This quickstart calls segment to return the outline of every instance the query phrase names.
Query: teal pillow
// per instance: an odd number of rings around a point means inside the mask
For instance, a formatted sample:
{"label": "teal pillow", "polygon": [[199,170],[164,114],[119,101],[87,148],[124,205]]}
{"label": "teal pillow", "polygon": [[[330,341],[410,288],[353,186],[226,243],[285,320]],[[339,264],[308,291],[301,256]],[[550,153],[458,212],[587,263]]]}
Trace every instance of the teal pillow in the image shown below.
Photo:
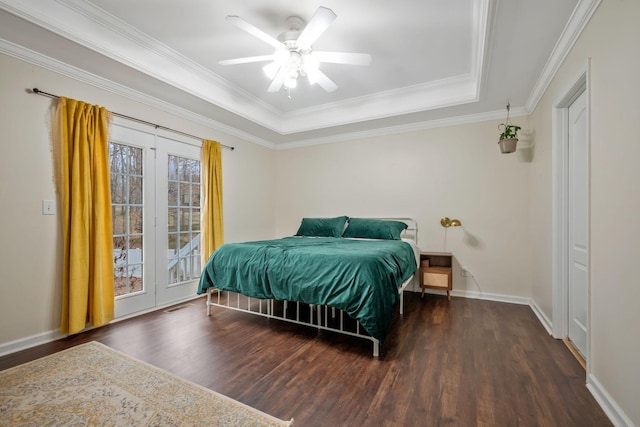
{"label": "teal pillow", "polygon": [[402,231],[409,227],[403,222],[398,221],[371,219],[350,218],[349,223],[343,234],[343,237],[350,238],[362,238],[375,239],[396,240],[400,240]]}
{"label": "teal pillow", "polygon": [[341,237],[346,222],[348,218],[344,215],[339,217],[331,218],[303,218],[300,226],[295,236],[316,237]]}

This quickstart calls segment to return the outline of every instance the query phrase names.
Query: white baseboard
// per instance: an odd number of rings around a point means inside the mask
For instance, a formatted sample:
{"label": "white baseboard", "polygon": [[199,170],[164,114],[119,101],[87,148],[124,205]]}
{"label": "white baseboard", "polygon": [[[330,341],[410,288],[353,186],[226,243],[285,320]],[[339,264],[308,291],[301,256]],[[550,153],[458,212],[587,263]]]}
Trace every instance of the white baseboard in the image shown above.
{"label": "white baseboard", "polygon": [[552,327],[552,323],[536,303],[531,299],[529,304],[533,311],[544,328],[545,328],[549,335],[552,335],[553,328]]}
{"label": "white baseboard", "polygon": [[587,377],[587,387],[605,413],[616,427],[636,427],[634,424],[610,395],[599,382],[593,374],[589,374]]}
{"label": "white baseboard", "polygon": [[[60,333],[58,329],[50,331],[9,342],[0,344],[0,357],[12,353],[24,350],[33,347],[55,341],[67,337],[68,335]],[[115,323],[134,317],[151,312],[164,309],[171,306],[204,297],[201,295],[195,295],[166,303],[162,305],[113,320],[109,324]],[[89,327],[82,331],[83,332],[93,329],[93,327]]]}
{"label": "white baseboard", "polygon": [[0,356],[2,356],[23,350],[43,344],[55,341],[66,337],[67,335],[60,333],[58,329],[50,331],[9,342],[0,344]]}
{"label": "white baseboard", "polygon": [[[525,305],[531,305],[531,301],[529,298],[512,296],[500,294],[496,294],[472,291],[456,290],[452,290],[449,294],[453,297],[458,297],[476,299],[487,300]],[[425,293],[437,295],[446,295],[446,291],[443,291],[431,289],[425,289]],[[421,292],[420,287],[414,292]]]}
{"label": "white baseboard", "polygon": [[[552,331],[551,322],[545,314],[533,300],[529,298],[512,296],[508,295],[488,293],[472,291],[452,290],[451,293],[452,296],[467,298],[486,300],[501,302],[511,303],[530,306],[530,307],[546,331],[551,335]],[[441,291],[428,289],[424,291],[427,293],[442,295],[446,295],[446,291]]]}
{"label": "white baseboard", "polygon": [[206,297],[203,293],[202,295],[193,295],[185,298],[181,298],[167,302],[152,308],[145,310],[137,312],[124,316],[117,318],[110,322],[110,324],[115,323],[132,318],[148,313],[165,309],[174,305],[181,304],[193,300]]}
{"label": "white baseboard", "polygon": [[460,297],[476,299],[487,300],[499,302],[504,302],[523,305],[530,305],[530,298],[521,297],[499,294],[488,293],[484,292],[470,291],[459,291],[453,290],[450,295]]}

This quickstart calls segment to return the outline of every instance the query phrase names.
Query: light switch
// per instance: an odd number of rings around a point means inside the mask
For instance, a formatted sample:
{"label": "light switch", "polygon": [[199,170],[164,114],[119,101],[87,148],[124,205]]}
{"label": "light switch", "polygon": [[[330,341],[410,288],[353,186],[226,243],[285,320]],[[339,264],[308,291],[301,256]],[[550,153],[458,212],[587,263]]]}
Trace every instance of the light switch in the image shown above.
{"label": "light switch", "polygon": [[42,214],[45,215],[55,215],[55,201],[53,200],[43,200],[42,205]]}

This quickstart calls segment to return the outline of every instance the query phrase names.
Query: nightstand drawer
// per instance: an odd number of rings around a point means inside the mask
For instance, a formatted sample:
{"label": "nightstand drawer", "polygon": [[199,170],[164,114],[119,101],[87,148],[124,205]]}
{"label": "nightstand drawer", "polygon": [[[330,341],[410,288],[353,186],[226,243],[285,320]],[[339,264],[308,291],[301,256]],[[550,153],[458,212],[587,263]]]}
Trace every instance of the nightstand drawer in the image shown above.
{"label": "nightstand drawer", "polygon": [[452,274],[451,268],[441,267],[430,267],[428,268],[421,268],[420,286],[424,287],[435,288],[440,288],[446,290],[451,290]]}

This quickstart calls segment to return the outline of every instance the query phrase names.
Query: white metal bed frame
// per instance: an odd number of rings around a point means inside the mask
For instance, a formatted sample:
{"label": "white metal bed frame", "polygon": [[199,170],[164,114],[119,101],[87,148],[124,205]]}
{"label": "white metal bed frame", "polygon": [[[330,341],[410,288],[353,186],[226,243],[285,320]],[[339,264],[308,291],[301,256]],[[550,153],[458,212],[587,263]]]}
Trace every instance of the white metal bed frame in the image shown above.
{"label": "white metal bed frame", "polygon": [[[216,306],[270,318],[274,318],[286,322],[314,327],[320,330],[326,330],[370,340],[373,344],[373,357],[379,357],[380,341],[369,335],[360,324],[342,310],[324,305],[306,304],[301,302],[279,301],[272,299],[260,299],[248,297],[232,291],[222,291],[212,287],[207,289],[207,316],[211,316],[211,307]],[[418,227],[416,221],[411,218],[375,218],[380,219],[403,221],[409,226],[403,233],[403,237],[409,238],[417,244]],[[398,291],[400,299],[399,306],[400,315],[403,315],[403,292],[413,280],[414,274],[398,287]],[[289,303],[295,304],[295,313],[289,313]],[[306,305],[308,309],[308,318],[304,313]],[[355,322],[355,327],[346,324]],[[345,316],[352,321],[347,322]]]}

